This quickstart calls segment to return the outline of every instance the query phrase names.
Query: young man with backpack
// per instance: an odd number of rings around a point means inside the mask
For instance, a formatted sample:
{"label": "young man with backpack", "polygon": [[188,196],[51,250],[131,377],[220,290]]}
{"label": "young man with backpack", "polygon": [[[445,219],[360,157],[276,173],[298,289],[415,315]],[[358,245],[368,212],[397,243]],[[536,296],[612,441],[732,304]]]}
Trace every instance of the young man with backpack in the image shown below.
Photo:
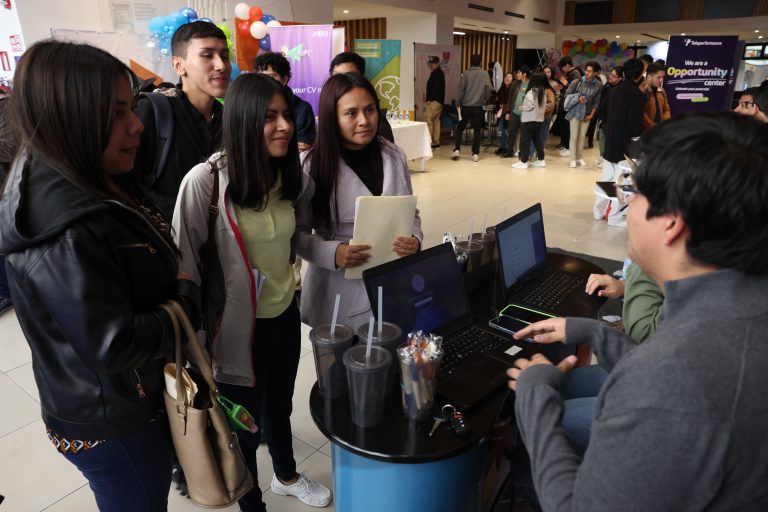
{"label": "young man with backpack", "polygon": [[135,159],[135,167],[150,190],[168,221],[172,218],[175,202],[182,179],[193,166],[203,161],[219,147],[221,140],[222,105],[216,100],[225,96],[230,81],[231,67],[226,37],[218,27],[211,22],[197,21],[181,26],[172,37],[172,60],[173,68],[180,78],[180,84],[174,88],[144,94],[137,103],[136,114],[144,125],[140,146]]}

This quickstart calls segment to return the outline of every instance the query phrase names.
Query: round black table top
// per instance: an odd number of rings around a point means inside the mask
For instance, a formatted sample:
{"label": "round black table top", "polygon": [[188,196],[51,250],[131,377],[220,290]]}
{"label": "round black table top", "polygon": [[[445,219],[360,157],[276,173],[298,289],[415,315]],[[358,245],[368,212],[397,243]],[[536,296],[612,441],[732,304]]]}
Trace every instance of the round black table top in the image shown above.
{"label": "round black table top", "polygon": [[[463,437],[455,436],[447,423],[443,423],[432,437],[428,436],[434,420],[419,422],[410,421],[403,415],[399,388],[392,391],[386,400],[384,418],[379,426],[364,428],[354,425],[351,421],[348,397],[336,399],[325,399],[319,395],[318,383],[314,384],[310,396],[310,411],[313,419],[323,434],[336,444],[358,455],[377,460],[396,463],[419,463],[437,461],[455,456],[475,446],[488,436],[507,395],[507,390],[501,390],[474,407],[471,411],[463,411],[471,429],[470,433]],[[437,416],[445,402],[436,398],[433,410]]]}

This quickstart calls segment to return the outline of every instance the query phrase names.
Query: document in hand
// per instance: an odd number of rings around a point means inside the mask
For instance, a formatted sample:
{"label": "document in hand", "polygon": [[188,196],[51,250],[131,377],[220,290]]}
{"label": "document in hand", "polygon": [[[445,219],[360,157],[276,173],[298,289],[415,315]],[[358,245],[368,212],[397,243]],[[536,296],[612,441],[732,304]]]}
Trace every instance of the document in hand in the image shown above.
{"label": "document in hand", "polygon": [[348,244],[352,245],[359,244],[371,246],[369,261],[363,265],[345,270],[345,279],[360,279],[364,270],[392,261],[398,257],[392,248],[393,241],[399,236],[411,236],[417,201],[417,196],[359,196],[356,201],[355,225],[352,238]]}

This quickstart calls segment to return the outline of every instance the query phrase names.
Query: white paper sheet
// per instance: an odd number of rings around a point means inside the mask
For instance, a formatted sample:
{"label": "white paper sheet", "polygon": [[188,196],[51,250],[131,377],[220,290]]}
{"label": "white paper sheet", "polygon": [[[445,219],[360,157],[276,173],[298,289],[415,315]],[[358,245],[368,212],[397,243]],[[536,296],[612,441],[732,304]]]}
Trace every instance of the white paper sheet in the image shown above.
{"label": "white paper sheet", "polygon": [[362,277],[362,273],[365,269],[374,267],[393,260],[399,256],[392,250],[392,242],[399,236],[411,236],[417,201],[417,196],[359,196],[356,201],[355,225],[350,245],[358,244],[372,246],[369,251],[370,259],[366,264],[345,270],[345,279],[357,279]]}

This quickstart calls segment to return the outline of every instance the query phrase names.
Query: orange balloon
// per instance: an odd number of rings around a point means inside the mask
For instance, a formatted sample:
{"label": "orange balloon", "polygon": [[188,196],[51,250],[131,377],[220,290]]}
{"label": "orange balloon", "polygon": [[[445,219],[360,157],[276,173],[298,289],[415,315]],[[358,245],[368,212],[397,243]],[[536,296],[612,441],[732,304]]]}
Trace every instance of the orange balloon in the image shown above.
{"label": "orange balloon", "polygon": [[250,21],[261,21],[263,14],[263,12],[261,8],[256,6],[254,6],[250,8],[249,13],[249,17]]}
{"label": "orange balloon", "polygon": [[236,26],[236,30],[238,34],[244,37],[250,36],[250,24],[251,24],[250,20],[243,20],[237,19],[235,24]]}

